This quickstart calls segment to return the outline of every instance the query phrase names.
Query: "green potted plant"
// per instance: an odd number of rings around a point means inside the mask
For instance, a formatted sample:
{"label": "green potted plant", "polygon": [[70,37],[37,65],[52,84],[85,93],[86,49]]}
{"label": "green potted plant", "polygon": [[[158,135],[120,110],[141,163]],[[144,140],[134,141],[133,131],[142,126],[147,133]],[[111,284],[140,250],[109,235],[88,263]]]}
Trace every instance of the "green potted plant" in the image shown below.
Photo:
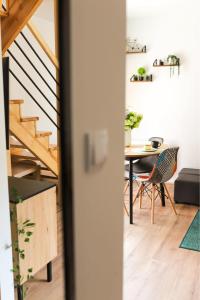
{"label": "green potted plant", "polygon": [[144,67],[140,67],[137,71],[139,76],[139,80],[142,81],[144,78],[145,73],[146,75],[146,69]]}
{"label": "green potted plant", "polygon": [[125,117],[124,125],[125,135],[125,146],[130,146],[131,144],[131,132],[134,128],[138,128],[142,119],[143,119],[143,115],[132,111],[130,112],[127,111]]}
{"label": "green potted plant", "polygon": [[167,60],[167,62],[170,66],[170,78],[173,74],[174,76],[174,70],[177,65],[178,68],[178,76],[180,72],[180,61],[178,57],[174,55],[168,55]]}

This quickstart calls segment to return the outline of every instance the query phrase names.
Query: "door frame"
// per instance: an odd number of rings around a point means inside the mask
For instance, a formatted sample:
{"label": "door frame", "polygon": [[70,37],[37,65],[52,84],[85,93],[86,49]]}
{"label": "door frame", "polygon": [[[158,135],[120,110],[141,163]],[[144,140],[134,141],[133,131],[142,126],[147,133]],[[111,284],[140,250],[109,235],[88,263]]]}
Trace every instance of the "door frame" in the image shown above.
{"label": "door frame", "polygon": [[73,171],[72,132],[71,107],[71,86],[70,45],[70,0],[62,0],[58,2],[59,38],[59,47],[60,69],[60,96],[62,108],[60,111],[60,139],[61,171],[61,197],[63,212],[64,242],[64,257],[65,279],[65,298],[68,300],[75,300],[75,266],[74,243],[74,213],[73,204],[74,200],[73,179]]}

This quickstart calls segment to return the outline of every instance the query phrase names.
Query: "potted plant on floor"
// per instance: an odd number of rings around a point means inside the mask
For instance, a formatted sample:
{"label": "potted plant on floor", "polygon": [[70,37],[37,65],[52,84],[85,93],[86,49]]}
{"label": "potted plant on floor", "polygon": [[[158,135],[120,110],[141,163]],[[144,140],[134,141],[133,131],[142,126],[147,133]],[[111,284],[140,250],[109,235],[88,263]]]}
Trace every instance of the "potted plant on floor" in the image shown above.
{"label": "potted plant on floor", "polygon": [[125,146],[131,146],[131,133],[132,129],[137,128],[139,127],[140,123],[143,118],[143,115],[132,111],[130,112],[127,111],[125,117],[124,127],[125,133]]}

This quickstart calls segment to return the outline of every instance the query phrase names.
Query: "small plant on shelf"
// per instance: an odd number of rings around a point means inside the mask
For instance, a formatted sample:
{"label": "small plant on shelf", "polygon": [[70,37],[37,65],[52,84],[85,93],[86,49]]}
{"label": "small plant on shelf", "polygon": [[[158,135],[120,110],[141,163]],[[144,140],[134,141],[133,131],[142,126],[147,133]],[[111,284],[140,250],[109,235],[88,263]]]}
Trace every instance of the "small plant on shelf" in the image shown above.
{"label": "small plant on shelf", "polygon": [[167,60],[167,61],[170,66],[170,78],[173,74],[174,76],[174,71],[175,67],[178,67],[178,76],[180,73],[180,60],[177,56],[173,55],[168,55]]}
{"label": "small plant on shelf", "polygon": [[141,82],[144,78],[145,73],[146,75],[146,69],[144,67],[140,67],[137,71],[139,76],[139,80],[141,80]]}
{"label": "small plant on shelf", "polygon": [[130,79],[131,82],[135,82],[139,81],[141,82],[143,81],[148,82],[152,81],[152,75],[146,75],[146,69],[144,67],[140,67],[137,71],[138,75],[134,74]]}
{"label": "small plant on shelf", "polygon": [[178,70],[178,76],[180,73],[180,60],[177,56],[173,55],[168,55],[167,59],[163,60],[156,59],[153,64],[154,67],[170,67],[170,78],[173,74],[174,76],[174,71],[177,66]]}

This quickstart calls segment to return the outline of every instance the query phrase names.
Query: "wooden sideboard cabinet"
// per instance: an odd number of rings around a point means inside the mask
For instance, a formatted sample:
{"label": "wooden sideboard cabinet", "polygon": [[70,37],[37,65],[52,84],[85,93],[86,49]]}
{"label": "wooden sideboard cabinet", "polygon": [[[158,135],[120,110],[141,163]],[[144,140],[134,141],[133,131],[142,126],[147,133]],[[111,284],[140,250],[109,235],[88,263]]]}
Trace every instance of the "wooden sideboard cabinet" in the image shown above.
{"label": "wooden sideboard cabinet", "polygon": [[[52,267],[51,262],[57,255],[57,216],[56,193],[56,186],[55,184],[44,181],[31,180],[22,178],[9,177],[10,207],[13,212],[12,223],[12,239],[13,245],[17,241],[20,249],[24,249],[25,258],[21,259],[17,252],[13,251],[15,263],[19,265],[19,273],[22,277],[21,282],[22,286],[27,280],[28,269],[32,268],[32,274],[33,276],[44,267],[47,266],[47,281],[51,281],[52,275]],[[35,224],[34,227],[29,229],[33,232],[29,242],[24,242],[24,236],[19,234],[18,230],[25,220],[29,220]],[[19,198],[23,201],[19,204]]]}

